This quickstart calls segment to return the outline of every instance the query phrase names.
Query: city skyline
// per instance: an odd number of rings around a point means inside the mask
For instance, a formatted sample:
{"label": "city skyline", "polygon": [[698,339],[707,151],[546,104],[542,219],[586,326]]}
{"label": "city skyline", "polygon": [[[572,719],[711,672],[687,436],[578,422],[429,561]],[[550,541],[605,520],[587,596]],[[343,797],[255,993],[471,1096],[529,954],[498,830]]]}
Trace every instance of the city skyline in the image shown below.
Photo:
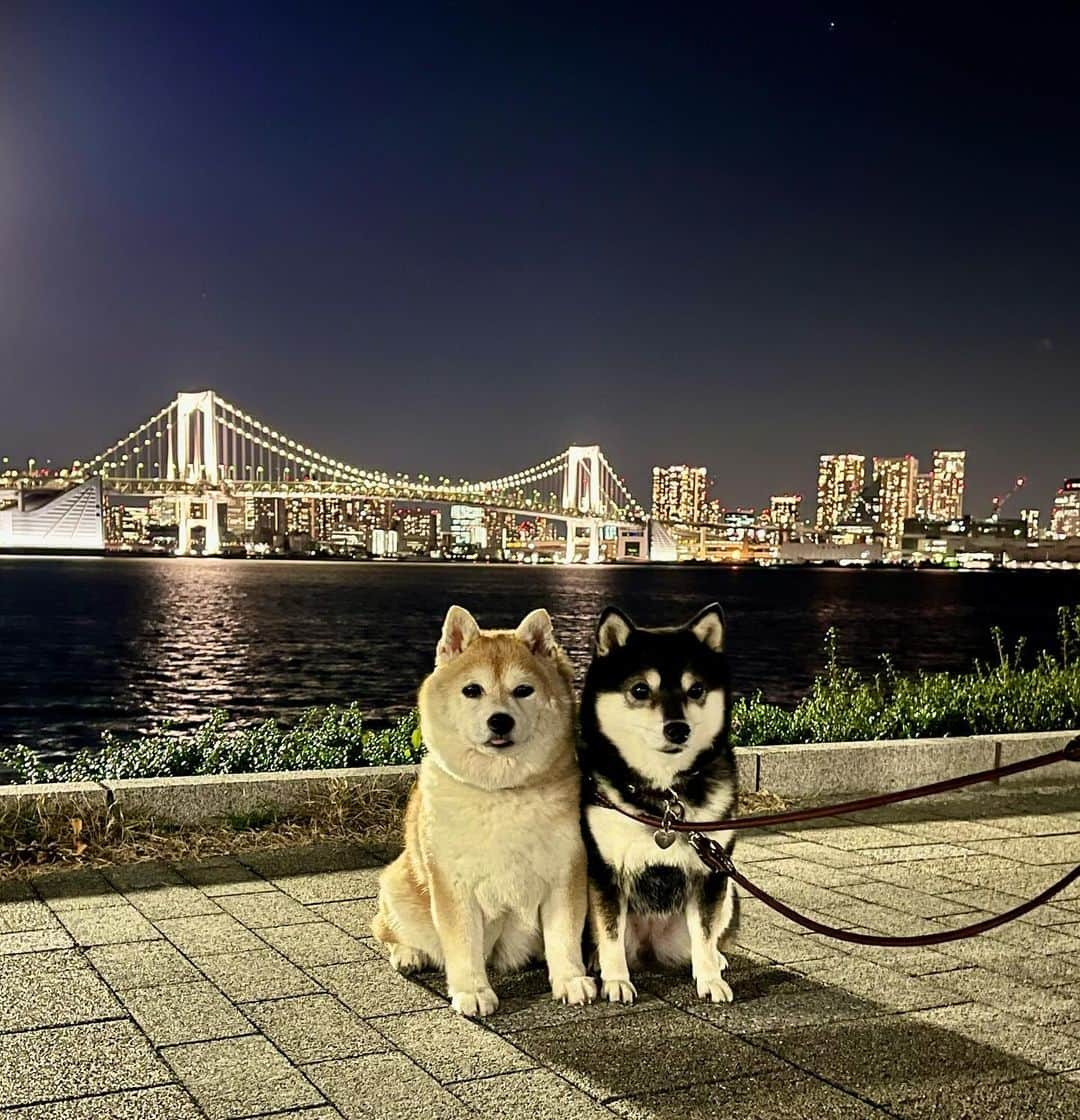
{"label": "city skyline", "polygon": [[420,19],[390,10],[327,11],[317,22],[301,10],[55,3],[2,5],[5,95],[0,104],[0,406],[0,446],[14,458],[84,456],[176,388],[211,384],[329,453],[376,469],[482,477],[577,443],[603,445],[645,499],[652,463],[706,462],[726,505],[762,505],[773,492],[812,492],[811,463],[829,446],[894,457],[910,448],[967,447],[970,508],[983,508],[1019,474],[1042,499],[1077,472],[1070,408],[1080,343],[1075,266],[1077,155],[1066,139],[1076,130],[1079,78],[1071,54],[1076,14],[1035,20],[847,4],[671,13],[636,6],[488,10],[436,7]]}

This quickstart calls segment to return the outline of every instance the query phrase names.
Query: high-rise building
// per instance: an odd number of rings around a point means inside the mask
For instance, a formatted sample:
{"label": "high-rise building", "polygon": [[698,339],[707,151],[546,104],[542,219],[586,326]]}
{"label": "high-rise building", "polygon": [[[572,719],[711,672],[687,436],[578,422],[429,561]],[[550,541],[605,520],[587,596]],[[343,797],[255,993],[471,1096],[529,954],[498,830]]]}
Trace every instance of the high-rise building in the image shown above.
{"label": "high-rise building", "polygon": [[1056,539],[1063,539],[1080,536],[1080,478],[1066,478],[1054,499],[1051,517],[1051,534]]}
{"label": "high-rise building", "polygon": [[934,450],[933,455],[930,514],[932,520],[947,522],[958,521],[963,515],[963,504],[965,485],[965,473],[966,451],[950,451]]}
{"label": "high-rise building", "polygon": [[878,487],[877,510],[877,523],[883,537],[883,544],[886,555],[898,551],[901,546],[905,520],[914,516],[916,501],[916,489],[918,474],[918,459],[908,454],[897,458],[873,458],[874,480]]}
{"label": "high-rise building", "polygon": [[701,523],[708,501],[708,485],[706,468],[683,465],[673,465],[668,467],[654,466],[652,474],[652,491],[653,518],[669,523],[696,524]]}
{"label": "high-rise building", "polygon": [[825,454],[820,457],[817,490],[817,507],[816,524],[819,529],[830,529],[840,525],[849,524],[855,520],[856,508],[865,482],[865,456],[858,454]]}
{"label": "high-rise building", "polygon": [[769,516],[772,524],[780,529],[789,531],[799,525],[801,511],[802,495],[789,495],[771,495]]}
{"label": "high-rise building", "polygon": [[1025,526],[1026,536],[1029,541],[1038,541],[1040,536],[1040,510],[1032,508],[1020,509],[1020,517]]}
{"label": "high-rise building", "polygon": [[933,471],[917,474],[915,481],[915,505],[914,516],[921,519],[931,520],[932,491]]}

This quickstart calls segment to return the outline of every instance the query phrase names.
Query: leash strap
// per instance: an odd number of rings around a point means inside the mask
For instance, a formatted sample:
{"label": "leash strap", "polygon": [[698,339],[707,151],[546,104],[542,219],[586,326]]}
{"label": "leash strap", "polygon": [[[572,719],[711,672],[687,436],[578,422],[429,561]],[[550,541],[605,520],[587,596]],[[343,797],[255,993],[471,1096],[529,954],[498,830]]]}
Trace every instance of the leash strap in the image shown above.
{"label": "leash strap", "polygon": [[1021,917],[1053,898],[1080,877],[1080,863],[1036,896],[1000,914],[960,928],[919,935],[897,936],[863,934],[827,925],[794,910],[752,882],[736,868],[730,855],[721,845],[703,833],[791,823],[866,809],[948,791],[1064,761],[1080,761],[1080,740],[1080,735],[1062,749],[1031,759],[905,790],[817,808],[718,821],[688,821],[670,810],[681,803],[673,791],[666,791],[668,803],[662,818],[625,809],[604,795],[593,782],[591,792],[591,803],[619,813],[657,830],[655,838],[659,847],[666,848],[674,841],[676,832],[689,833],[688,840],[703,864],[712,871],[725,875],[771,909],[810,931],[845,942],[880,947],[916,947],[937,945],[976,936]]}
{"label": "leash strap", "polygon": [[1080,877],[1080,864],[1035,897],[1007,911],[960,928],[922,935],[896,936],[863,934],[827,925],[797,912],[746,878],[735,866],[727,852],[715,841],[698,833],[692,833],[689,842],[703,863],[712,870],[726,875],[765,905],[808,930],[838,940],[877,947],[915,947],[936,945],[972,937],[1005,924],[1022,916],[1048,901]]}
{"label": "leash strap", "polygon": [[625,809],[609,799],[593,784],[591,795],[593,803],[616,811],[645,825],[666,831],[691,832],[731,831],[749,828],[781,825],[880,807],[885,805],[937,794],[1047,766],[1062,761],[1080,761],[1080,735],[1062,749],[1022,761],[908,789],[835,804],[780,813],[714,821],[664,820],[660,817]]}

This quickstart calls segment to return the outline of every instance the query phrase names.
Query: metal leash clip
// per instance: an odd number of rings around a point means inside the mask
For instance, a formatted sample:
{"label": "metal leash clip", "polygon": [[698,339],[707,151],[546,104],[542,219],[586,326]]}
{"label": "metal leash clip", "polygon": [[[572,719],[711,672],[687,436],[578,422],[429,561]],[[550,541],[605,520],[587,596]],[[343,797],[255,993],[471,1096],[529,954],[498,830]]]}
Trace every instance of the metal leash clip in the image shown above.
{"label": "metal leash clip", "polygon": [[673,790],[668,789],[664,791],[666,803],[663,811],[660,828],[654,832],[654,841],[658,847],[664,850],[670,848],[677,838],[678,833],[669,827],[672,820],[681,821],[685,819],[685,806]]}

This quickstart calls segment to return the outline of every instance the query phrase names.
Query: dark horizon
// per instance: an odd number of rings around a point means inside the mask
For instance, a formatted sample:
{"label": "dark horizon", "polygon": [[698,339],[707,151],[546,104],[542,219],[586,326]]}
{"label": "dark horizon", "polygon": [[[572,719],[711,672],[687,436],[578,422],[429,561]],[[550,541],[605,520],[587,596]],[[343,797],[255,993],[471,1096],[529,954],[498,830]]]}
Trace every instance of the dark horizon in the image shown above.
{"label": "dark horizon", "polygon": [[934,447],[968,450],[968,512],[988,515],[991,499],[1026,474],[1022,503],[1046,510],[1063,477],[1080,474],[1075,434],[1080,336],[1077,15],[1063,7],[1004,17],[980,9],[865,11],[861,5],[780,4],[761,11],[548,6],[526,13],[491,5],[416,8],[405,14],[279,5],[38,5],[14,2],[0,12],[0,456],[66,459],[97,453],[184,389],[210,388],[294,438],[337,458],[383,470],[481,479],[525,467],[572,443],[599,443],[646,506],[652,464],[705,464],[724,505],[761,507],[772,493],[802,492],[811,505],[819,453],[915,454],[926,471]]}

